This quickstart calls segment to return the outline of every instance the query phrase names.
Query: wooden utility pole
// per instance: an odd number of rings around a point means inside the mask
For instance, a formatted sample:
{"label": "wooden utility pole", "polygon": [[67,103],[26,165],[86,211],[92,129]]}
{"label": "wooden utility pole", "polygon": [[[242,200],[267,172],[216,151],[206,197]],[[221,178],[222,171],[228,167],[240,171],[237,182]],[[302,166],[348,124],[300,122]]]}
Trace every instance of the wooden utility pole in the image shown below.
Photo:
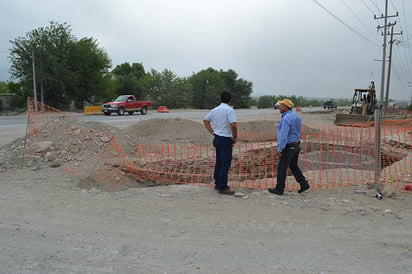
{"label": "wooden utility pole", "polygon": [[388,24],[388,18],[393,16],[388,16],[388,0],[385,0],[385,14],[378,17],[374,16],[374,19],[384,19],[384,26],[377,26],[378,32],[382,28],[384,29],[383,34],[384,39],[383,46],[382,69],[381,80],[381,84],[380,88],[381,90],[379,104],[376,108],[374,113],[375,121],[375,178],[374,189],[377,193],[376,196],[379,200],[383,197],[381,193],[379,193],[377,188],[379,180],[381,168],[381,116],[384,96],[385,76],[386,51],[387,35],[387,28],[393,24]]}
{"label": "wooden utility pole", "polygon": [[385,73],[386,50],[387,36],[386,36],[388,24],[387,22],[388,16],[387,17],[388,10],[388,0],[386,0],[385,9],[385,15],[381,15],[381,17],[376,17],[376,14],[374,17],[375,21],[377,19],[384,19],[384,26],[382,26],[378,25],[377,30],[378,28],[378,32],[382,27],[384,29],[383,34],[384,39],[383,44],[383,53],[382,62],[381,81],[381,87],[380,85],[381,91],[379,103],[381,105],[378,107],[382,108],[382,104],[384,95]]}
{"label": "wooden utility pole", "polygon": [[392,58],[392,51],[393,43],[395,42],[393,39],[393,35],[400,35],[402,34],[402,30],[400,33],[394,33],[393,30],[395,24],[396,24],[396,20],[395,22],[391,27],[391,31],[390,32],[391,38],[389,42],[390,45],[389,56],[388,70],[387,81],[386,93],[385,100],[384,112],[385,116],[387,114],[388,104],[389,93],[390,83],[391,68]]}
{"label": "wooden utility pole", "polygon": [[32,50],[32,61],[33,77],[33,85],[34,99],[35,109],[36,115],[38,111],[37,106],[37,95],[36,84],[35,67],[35,61],[34,50]]}

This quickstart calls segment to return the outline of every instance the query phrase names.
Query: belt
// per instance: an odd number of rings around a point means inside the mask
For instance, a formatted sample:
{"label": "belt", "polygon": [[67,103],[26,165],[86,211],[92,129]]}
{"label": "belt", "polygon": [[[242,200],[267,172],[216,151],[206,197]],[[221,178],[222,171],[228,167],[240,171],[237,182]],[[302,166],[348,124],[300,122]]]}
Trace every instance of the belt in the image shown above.
{"label": "belt", "polygon": [[214,134],[213,134],[215,137],[226,138],[232,139],[232,137],[227,137]]}

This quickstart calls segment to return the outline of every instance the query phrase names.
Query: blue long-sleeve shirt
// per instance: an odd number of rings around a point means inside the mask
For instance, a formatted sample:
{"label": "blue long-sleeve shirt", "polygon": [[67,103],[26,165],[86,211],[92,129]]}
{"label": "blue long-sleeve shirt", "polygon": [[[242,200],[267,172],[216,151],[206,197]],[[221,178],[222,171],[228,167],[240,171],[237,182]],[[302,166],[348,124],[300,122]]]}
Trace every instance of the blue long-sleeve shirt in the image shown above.
{"label": "blue long-sleeve shirt", "polygon": [[278,151],[281,152],[285,148],[287,144],[296,142],[300,141],[300,137],[302,124],[302,120],[300,116],[292,110],[283,113],[280,121],[278,124],[278,131],[277,135],[278,141]]}

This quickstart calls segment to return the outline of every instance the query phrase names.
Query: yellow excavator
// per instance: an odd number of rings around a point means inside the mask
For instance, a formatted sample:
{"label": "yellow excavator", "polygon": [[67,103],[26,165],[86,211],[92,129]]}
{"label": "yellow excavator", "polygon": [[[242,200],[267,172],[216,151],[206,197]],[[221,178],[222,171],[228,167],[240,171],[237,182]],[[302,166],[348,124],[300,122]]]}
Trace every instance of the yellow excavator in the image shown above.
{"label": "yellow excavator", "polygon": [[376,98],[376,94],[374,82],[372,81],[370,86],[367,88],[360,88],[354,89],[354,93],[351,105],[349,109],[349,114],[336,114],[336,118],[334,124],[338,125],[347,126],[362,123],[372,122],[374,119],[374,111],[376,107],[377,103]]}

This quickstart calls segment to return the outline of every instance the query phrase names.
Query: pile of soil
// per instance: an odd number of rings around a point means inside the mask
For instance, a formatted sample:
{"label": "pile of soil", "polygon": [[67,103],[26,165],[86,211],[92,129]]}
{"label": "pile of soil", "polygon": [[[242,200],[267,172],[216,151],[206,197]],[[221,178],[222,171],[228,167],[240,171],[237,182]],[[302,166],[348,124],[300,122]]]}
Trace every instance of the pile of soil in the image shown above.
{"label": "pile of soil", "polygon": [[203,124],[190,120],[178,118],[172,119],[153,119],[137,122],[128,127],[123,129],[123,133],[129,140],[136,144],[151,144],[155,143],[172,144],[187,144],[200,145],[211,144],[212,140],[212,136],[208,133]]}

